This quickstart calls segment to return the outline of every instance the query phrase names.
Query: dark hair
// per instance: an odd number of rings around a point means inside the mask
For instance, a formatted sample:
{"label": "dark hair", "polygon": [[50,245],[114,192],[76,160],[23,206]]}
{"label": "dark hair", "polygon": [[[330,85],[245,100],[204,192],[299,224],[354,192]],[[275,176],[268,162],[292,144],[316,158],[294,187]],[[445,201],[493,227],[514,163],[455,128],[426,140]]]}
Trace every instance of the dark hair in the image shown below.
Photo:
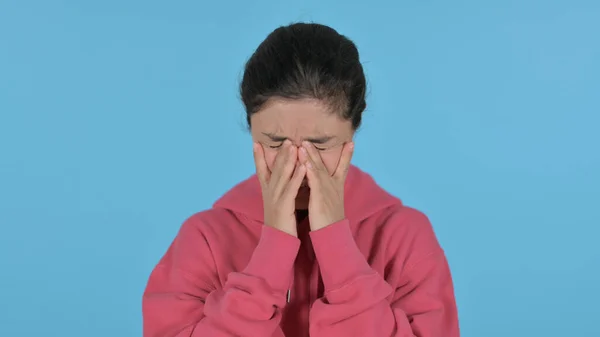
{"label": "dark hair", "polygon": [[311,23],[297,23],[275,29],[258,47],[246,64],[240,88],[241,97],[245,107],[249,127],[251,115],[259,111],[270,98],[298,99],[312,98],[324,101],[334,113],[338,113],[342,118],[351,121],[354,129],[360,127],[362,114],[366,107],[366,81],[356,45],[349,39],[328,26]]}

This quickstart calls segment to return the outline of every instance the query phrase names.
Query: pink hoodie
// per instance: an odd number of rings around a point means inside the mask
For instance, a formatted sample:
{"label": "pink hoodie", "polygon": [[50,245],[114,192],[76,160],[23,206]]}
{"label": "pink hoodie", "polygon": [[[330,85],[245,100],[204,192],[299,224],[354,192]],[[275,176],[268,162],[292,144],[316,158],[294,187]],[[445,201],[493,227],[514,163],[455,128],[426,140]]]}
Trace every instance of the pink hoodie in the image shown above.
{"label": "pink hoodie", "polygon": [[182,226],[176,238],[151,274],[143,298],[144,337],[211,337],[240,336],[263,337],[278,336],[345,337],[352,336],[369,337],[408,336],[431,337],[459,337],[459,328],[451,274],[443,251],[426,216],[416,210],[403,206],[401,202],[378,186],[369,175],[352,166],[348,174],[345,189],[345,210],[347,218],[318,231],[309,232],[308,217],[299,224],[299,239],[263,224],[263,207],[259,183],[255,175],[236,186],[215,203],[212,209],[193,215]]}

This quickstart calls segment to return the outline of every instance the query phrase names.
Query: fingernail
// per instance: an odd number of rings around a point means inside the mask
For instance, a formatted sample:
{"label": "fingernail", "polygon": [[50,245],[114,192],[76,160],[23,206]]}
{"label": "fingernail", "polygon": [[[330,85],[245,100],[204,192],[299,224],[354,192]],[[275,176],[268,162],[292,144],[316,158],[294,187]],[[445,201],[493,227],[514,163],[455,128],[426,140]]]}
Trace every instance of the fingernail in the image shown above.
{"label": "fingernail", "polygon": [[255,141],[253,144],[253,150],[255,153],[258,149],[258,145]]}
{"label": "fingernail", "polygon": [[307,154],[307,151],[305,147],[301,147],[300,149],[303,154]]}
{"label": "fingernail", "polygon": [[349,149],[352,151],[354,148],[354,143],[353,142],[349,144]]}
{"label": "fingernail", "polygon": [[310,143],[306,141],[304,141],[303,140],[302,145],[304,148],[308,148],[310,145]]}

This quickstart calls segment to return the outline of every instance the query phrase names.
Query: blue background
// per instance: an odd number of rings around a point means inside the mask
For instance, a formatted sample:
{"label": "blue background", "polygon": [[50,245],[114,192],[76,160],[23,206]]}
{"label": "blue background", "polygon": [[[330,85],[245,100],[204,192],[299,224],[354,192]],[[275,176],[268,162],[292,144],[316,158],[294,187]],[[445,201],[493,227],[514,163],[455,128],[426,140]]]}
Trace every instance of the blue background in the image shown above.
{"label": "blue background", "polygon": [[430,216],[453,269],[463,337],[545,336],[600,336],[600,248],[600,1],[326,1],[119,1],[0,1],[0,11],[0,336],[141,336],[141,297],[149,272],[167,248],[185,217],[206,208],[230,187],[253,172],[250,141],[237,91],[245,60],[274,27],[292,22],[308,20],[329,24],[356,41],[371,85],[364,125],[357,138],[355,163],[372,174],[384,187]]}

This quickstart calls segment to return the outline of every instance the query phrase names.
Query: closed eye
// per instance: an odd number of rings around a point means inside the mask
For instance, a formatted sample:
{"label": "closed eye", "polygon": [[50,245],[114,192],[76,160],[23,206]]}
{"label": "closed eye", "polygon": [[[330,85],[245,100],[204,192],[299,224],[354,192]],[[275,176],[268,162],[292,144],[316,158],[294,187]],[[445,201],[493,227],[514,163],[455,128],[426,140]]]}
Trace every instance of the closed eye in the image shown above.
{"label": "closed eye", "polygon": [[[283,142],[282,142],[277,145],[269,145],[269,147],[273,149],[277,149],[281,147],[283,144]],[[323,148],[315,146],[316,149],[320,151],[328,150],[326,149],[328,148]]]}

